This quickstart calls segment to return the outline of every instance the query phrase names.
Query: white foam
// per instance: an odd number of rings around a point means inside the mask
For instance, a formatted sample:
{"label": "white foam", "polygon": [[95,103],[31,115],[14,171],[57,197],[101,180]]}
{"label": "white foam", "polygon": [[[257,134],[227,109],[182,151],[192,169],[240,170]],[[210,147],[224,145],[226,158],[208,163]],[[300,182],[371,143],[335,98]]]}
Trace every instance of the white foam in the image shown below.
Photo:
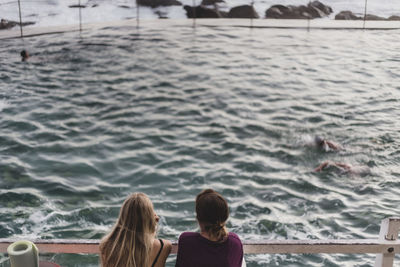
{"label": "white foam", "polygon": [[0,112],[4,109],[8,107],[9,105],[9,103],[7,101],[0,99]]}

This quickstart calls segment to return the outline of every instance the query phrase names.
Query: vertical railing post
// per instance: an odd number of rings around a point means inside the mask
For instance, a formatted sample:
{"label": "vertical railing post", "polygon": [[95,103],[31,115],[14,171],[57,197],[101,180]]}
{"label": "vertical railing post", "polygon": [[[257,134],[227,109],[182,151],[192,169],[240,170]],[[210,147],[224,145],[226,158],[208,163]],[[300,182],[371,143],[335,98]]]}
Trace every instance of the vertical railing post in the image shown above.
{"label": "vertical railing post", "polygon": [[367,10],[367,0],[365,0],[364,16],[363,21],[363,29],[365,29],[366,20]]}
{"label": "vertical railing post", "polygon": [[[253,28],[253,17],[254,13],[253,13],[250,19],[250,28]],[[252,11],[256,10],[254,8],[254,0],[251,1],[251,5]]]}
{"label": "vertical railing post", "polygon": [[[307,20],[307,30],[309,33],[310,29],[310,17],[308,17]],[[308,8],[309,6],[310,8],[311,2],[311,0],[309,0]]]}
{"label": "vertical railing post", "polygon": [[81,8],[82,8],[81,4],[81,0],[79,0],[79,5],[78,3],[79,9],[79,29],[81,33],[82,31],[82,17]]}
{"label": "vertical railing post", "polygon": [[22,23],[21,7],[20,0],[18,0],[19,14],[20,26],[20,30],[21,38],[23,38],[23,31],[22,26],[23,28]]}
{"label": "vertical railing post", "polygon": [[137,24],[136,22],[137,29],[139,28],[140,18],[140,14],[139,3],[140,5],[139,0],[136,0],[136,20]]}
{"label": "vertical railing post", "polygon": [[196,18],[197,17],[196,10],[196,1],[194,0],[192,0],[193,8],[193,28],[196,28]]}
{"label": "vertical railing post", "polygon": [[[398,218],[388,218],[383,220],[382,219],[379,237],[380,240],[390,241],[394,241],[398,239],[399,232],[400,228],[400,219]],[[377,254],[376,259],[374,267],[392,267],[393,265],[395,255],[394,250],[393,248],[389,248],[387,252],[382,254]]]}

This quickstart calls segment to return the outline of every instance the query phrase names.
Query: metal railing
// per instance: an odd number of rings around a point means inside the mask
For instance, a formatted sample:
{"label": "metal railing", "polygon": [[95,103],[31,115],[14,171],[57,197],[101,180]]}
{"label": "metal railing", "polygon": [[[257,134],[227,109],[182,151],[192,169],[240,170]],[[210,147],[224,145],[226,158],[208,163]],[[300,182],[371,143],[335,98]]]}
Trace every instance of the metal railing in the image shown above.
{"label": "metal railing", "polygon": [[[378,239],[357,239],[335,240],[281,240],[247,241],[243,242],[244,250],[245,254],[303,254],[301,253],[314,254],[324,253],[329,254],[377,254],[375,262],[375,267],[392,267],[393,265],[395,254],[400,253],[400,243],[398,237],[400,226],[400,218],[387,218],[382,221],[379,237]],[[99,254],[99,240],[80,240],[54,239],[52,240],[32,240],[38,247],[41,253],[72,253],[95,254]],[[8,246],[17,240],[5,239],[0,239],[0,253],[6,253]],[[177,253],[178,246],[176,242],[173,242],[172,253]]]}

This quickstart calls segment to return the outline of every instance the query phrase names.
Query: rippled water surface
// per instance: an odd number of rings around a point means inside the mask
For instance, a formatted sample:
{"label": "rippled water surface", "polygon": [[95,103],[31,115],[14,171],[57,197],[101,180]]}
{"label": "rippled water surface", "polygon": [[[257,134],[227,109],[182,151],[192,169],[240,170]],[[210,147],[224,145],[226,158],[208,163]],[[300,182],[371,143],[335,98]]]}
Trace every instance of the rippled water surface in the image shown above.
{"label": "rippled water surface", "polygon": [[[190,23],[171,22],[143,23],[139,30],[134,27],[118,27],[86,32],[44,36],[25,39],[25,46],[33,55],[30,61],[22,63],[18,55],[22,45],[20,40],[0,41],[0,238],[101,238],[116,220],[122,200],[133,191],[142,191],[150,196],[161,219],[159,236],[176,241],[181,231],[197,230],[194,212],[194,197],[203,188],[211,187],[221,192],[230,203],[231,215],[228,226],[244,240],[279,239],[377,238],[381,219],[399,214],[400,174],[399,130],[400,58],[399,31],[299,30],[255,29],[232,27],[199,27],[193,29]],[[294,255],[246,255],[248,266],[372,266],[374,255]],[[314,173],[313,169],[326,160],[370,167],[371,176],[340,175],[330,172]],[[63,266],[97,266],[98,258],[94,255],[61,255],[51,256]],[[341,144],[345,149],[337,153],[320,151],[308,145],[315,135],[320,135]],[[174,255],[169,258],[169,267],[174,265]]]}

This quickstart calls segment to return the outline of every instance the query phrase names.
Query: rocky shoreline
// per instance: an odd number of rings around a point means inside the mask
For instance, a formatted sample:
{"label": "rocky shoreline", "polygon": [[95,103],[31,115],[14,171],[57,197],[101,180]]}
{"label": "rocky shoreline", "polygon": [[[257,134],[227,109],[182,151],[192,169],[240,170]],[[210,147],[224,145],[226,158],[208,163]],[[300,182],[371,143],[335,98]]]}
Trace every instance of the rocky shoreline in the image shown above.
{"label": "rocky shoreline", "polygon": [[[10,21],[5,19],[1,19],[0,24],[0,30],[9,29],[13,28],[13,27],[21,25],[19,24],[21,23],[14,21]],[[36,23],[34,22],[23,22],[22,25],[23,26],[32,25]]]}
{"label": "rocky shoreline", "polygon": [[[329,6],[324,4],[319,1],[314,1],[306,5],[301,5],[297,6],[291,5],[274,5],[268,8],[265,12],[265,19],[312,19],[328,17],[329,15],[333,13],[333,9]],[[251,18],[255,19],[260,17],[252,5],[244,5],[233,7],[227,12],[220,11],[218,8],[218,3],[224,0],[203,0],[202,4],[198,6],[190,6],[186,5],[183,7],[186,11],[187,18]],[[342,11],[335,15],[335,20],[364,20],[364,15],[358,16],[350,11]],[[366,14],[365,20],[390,20],[388,21],[400,20],[400,16],[391,16],[387,18],[382,17],[371,14]],[[148,1],[160,1],[158,0],[145,0]]]}
{"label": "rocky shoreline", "polygon": [[[182,6],[186,13],[186,18],[234,18],[257,19],[261,18],[270,19],[314,19],[328,17],[334,12],[332,8],[317,0],[305,5],[273,5],[265,10],[263,16],[257,13],[253,5],[242,5],[233,7],[228,11],[224,11],[220,10],[219,4],[224,3],[224,0],[202,0],[201,4],[196,6],[183,5],[179,0],[137,0],[140,6],[152,8],[154,13],[160,18],[167,19],[169,15],[158,9],[159,7],[176,6]],[[378,16],[371,14],[367,14],[364,19],[364,14],[356,14],[349,10],[344,10],[336,14],[334,20],[365,20],[392,21],[400,21],[400,16],[393,15],[387,18]],[[0,30],[9,29],[19,25],[19,22],[1,19],[0,26]],[[95,8],[99,6],[98,4],[87,6],[68,6],[71,8]],[[35,22],[23,22],[22,25],[25,26],[35,24]],[[122,8],[131,8],[127,6],[118,6]]]}

